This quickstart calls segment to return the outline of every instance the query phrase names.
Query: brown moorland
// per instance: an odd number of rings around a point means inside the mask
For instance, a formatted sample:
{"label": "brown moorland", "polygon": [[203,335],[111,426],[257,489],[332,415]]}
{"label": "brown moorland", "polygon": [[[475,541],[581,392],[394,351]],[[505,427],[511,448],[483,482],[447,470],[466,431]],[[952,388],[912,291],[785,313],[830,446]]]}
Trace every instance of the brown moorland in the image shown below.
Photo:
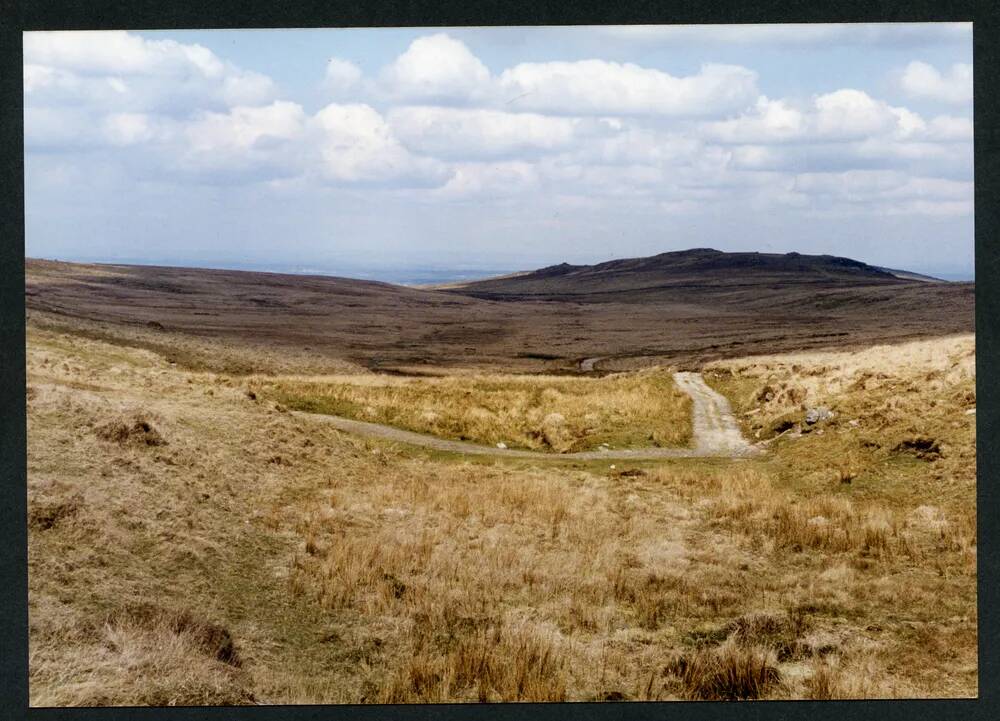
{"label": "brown moorland", "polygon": [[[28,259],[26,279],[27,307],[36,320],[57,327],[71,317],[75,331],[160,351],[189,367],[234,372],[337,372],[349,364],[415,373],[459,367],[521,372],[577,372],[585,358],[599,358],[595,371],[659,364],[697,368],[703,362],[752,354],[824,348],[838,349],[973,331],[974,284],[909,281],[855,261],[821,256],[742,254],[695,250],[591,266],[558,266],[511,278],[488,280],[440,290],[411,288],[351,279],[148,266],[84,265]],[[231,352],[232,347],[253,347],[254,353]]]}
{"label": "brown moorland", "polygon": [[[746,436],[767,448],[761,456],[621,463],[467,457],[352,436],[253,391],[252,383],[299,374],[309,383],[334,375],[369,377],[371,359],[413,364],[404,351],[393,357],[392,332],[375,329],[365,350],[340,309],[355,281],[28,263],[29,672],[32,705],[121,705],[538,700],[971,697],[977,694],[975,439],[975,343],[964,324],[972,325],[970,286],[880,281],[846,289],[855,296],[884,292],[886,310],[927,293],[928,303],[910,302],[912,317],[931,321],[901,330],[926,339],[873,346],[876,322],[837,315],[845,350],[806,332],[760,345],[755,356],[730,347],[702,369],[707,382],[730,399]],[[557,366],[590,350],[546,361],[522,357],[509,337],[478,356],[448,356],[454,342],[429,343],[420,367],[438,375],[481,379],[484,368],[522,371]],[[523,301],[486,300],[377,285],[351,300],[375,318],[404,318],[399,298],[423,297],[428,318],[442,320],[459,308],[505,307],[511,323]],[[723,345],[737,308],[704,317],[704,338]],[[529,301],[527,309],[578,308],[567,301]],[[284,296],[288,315],[251,300]],[[808,424],[805,410],[824,405],[833,415]],[[600,312],[646,304],[594,302]],[[403,337],[420,338],[416,313]],[[657,346],[670,352],[663,324]],[[295,327],[300,316],[317,336]]]}

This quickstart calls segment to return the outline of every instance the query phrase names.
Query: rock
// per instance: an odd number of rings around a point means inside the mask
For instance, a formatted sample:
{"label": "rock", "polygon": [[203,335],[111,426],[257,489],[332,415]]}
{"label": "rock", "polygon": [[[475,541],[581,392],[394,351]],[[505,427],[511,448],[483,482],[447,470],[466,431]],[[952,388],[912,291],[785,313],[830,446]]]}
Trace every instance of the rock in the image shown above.
{"label": "rock", "polygon": [[853,427],[857,427],[860,425],[860,421],[856,419],[851,419],[848,423],[850,424],[849,425]]}
{"label": "rock", "polygon": [[824,406],[818,406],[818,407],[807,409],[805,416],[805,422],[810,425],[815,424],[819,422],[829,420],[835,415],[830,409]]}
{"label": "rock", "polygon": [[497,448],[503,450],[503,449],[507,449],[507,445],[503,442],[498,442],[496,445]]}
{"label": "rock", "polygon": [[967,415],[975,415],[976,413],[976,409],[975,407],[965,411],[966,416]]}

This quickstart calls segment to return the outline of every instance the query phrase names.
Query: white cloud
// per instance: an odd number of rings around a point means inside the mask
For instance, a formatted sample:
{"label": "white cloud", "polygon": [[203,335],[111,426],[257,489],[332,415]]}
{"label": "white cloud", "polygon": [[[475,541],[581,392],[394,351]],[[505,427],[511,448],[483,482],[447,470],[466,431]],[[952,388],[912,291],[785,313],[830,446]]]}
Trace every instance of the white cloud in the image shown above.
{"label": "white cloud", "polygon": [[593,60],[565,62],[522,63],[506,69],[497,77],[460,41],[442,32],[414,40],[407,50],[380,72],[377,85],[380,96],[394,103],[468,105],[563,115],[634,115],[703,116],[719,112],[740,109],[757,97],[755,72],[740,66],[708,63],[692,76],[676,77],[666,72],[633,64]]}
{"label": "white cloud", "polygon": [[620,122],[612,123],[607,119],[602,122],[615,132],[606,132],[578,150],[576,156],[582,160],[604,164],[619,165],[649,164],[661,166],[687,164],[704,155],[705,149],[702,142],[688,133],[664,131]]}
{"label": "white cloud", "polygon": [[[829,138],[856,138],[885,133],[894,129],[898,126],[903,129],[903,118],[885,103],[872,98],[862,91],[851,89],[844,89],[822,95],[815,98],[815,130],[821,136]],[[912,127],[912,123],[904,127]]]}
{"label": "white cloud", "polygon": [[243,106],[232,108],[225,113],[203,112],[189,122],[176,123],[166,145],[158,150],[161,162],[170,170],[212,182],[245,183],[292,176],[302,172],[304,161],[300,143],[305,133],[306,116],[301,106],[291,102],[277,101],[267,106]]}
{"label": "white cloud", "polygon": [[876,143],[929,142],[972,139],[972,123],[963,117],[939,116],[928,123],[918,114],[906,108],[892,106],[859,90],[847,88],[816,96],[806,107],[796,107],[784,100],[771,100],[764,96],[759,97],[753,110],[731,119],[704,123],[701,130],[705,137],[722,143],[771,145],[782,143],[822,143],[850,141]]}
{"label": "white cloud", "polygon": [[328,61],[325,73],[325,85],[328,90],[338,95],[349,92],[357,87],[362,78],[362,70],[356,65],[346,60],[334,57]]}
{"label": "white cloud", "polygon": [[[852,213],[906,207],[919,214],[952,213],[971,206],[972,123],[961,111],[928,119],[851,87],[803,99],[769,98],[758,93],[756,72],[742,66],[707,64],[694,74],[678,77],[660,69],[598,59],[520,63],[495,75],[461,42],[441,32],[420,37],[374,78],[345,58],[328,59],[322,85],[334,102],[311,116],[297,103],[277,100],[275,84],[266,76],[244,71],[201,47],[116,32],[28,34],[24,65],[26,148],[59,151],[88,149],[150,177],[179,177],[184,182],[261,183],[262,189],[357,185],[374,189],[411,189],[404,197],[431,200],[577,198],[599,207],[642,208],[643,212],[689,213],[721,203],[755,210],[848,207]],[[751,43],[785,30],[771,26],[717,29]],[[814,42],[835,41],[846,29],[817,26],[806,29]],[[623,35],[687,33],[687,29],[632,28]]]}
{"label": "white cloud", "polygon": [[675,77],[665,72],[628,63],[607,62],[599,59],[571,62],[523,63],[506,70],[500,75],[499,84],[505,100],[516,108],[560,114],[591,114],[614,115],[651,114],[675,116],[701,116],[743,108],[757,97],[756,73],[744,67],[706,63],[695,76]]}
{"label": "white cloud", "polygon": [[579,138],[584,122],[578,119],[546,116],[532,113],[509,113],[486,109],[468,109],[414,106],[406,106],[392,109],[387,118],[395,133],[410,148],[418,152],[443,157],[469,158],[498,157],[521,153],[549,152],[570,148]]}
{"label": "white cloud", "polygon": [[752,112],[731,119],[706,123],[703,127],[706,135],[718,141],[729,143],[740,143],[776,142],[799,139],[806,133],[806,118],[804,113],[781,100],[770,100],[765,96],[760,96]]}
{"label": "white cloud", "polygon": [[515,195],[539,189],[541,183],[537,167],[533,164],[521,161],[486,163],[459,163],[454,168],[454,174],[443,187],[432,192],[439,197],[447,199],[465,200],[470,199],[493,199]]}
{"label": "white cloud", "polygon": [[193,69],[209,77],[222,75],[225,66],[208,50],[200,46],[184,46],[172,40],[151,41],[125,31],[53,31],[24,33],[23,49],[25,62],[70,70],[86,75],[130,75],[179,74]]}
{"label": "white cloud", "polygon": [[483,99],[490,94],[491,77],[488,69],[462,42],[442,33],[424,36],[413,41],[407,50],[381,72],[379,79],[381,90],[394,99],[419,102],[440,102],[463,103]]}
{"label": "white cloud", "polygon": [[448,176],[447,168],[439,161],[414,155],[405,148],[379,113],[370,106],[362,104],[331,104],[319,112],[312,120],[320,157],[320,174],[325,180],[336,183],[392,183],[399,185],[435,186],[445,182]]}
{"label": "white cloud", "polygon": [[912,61],[906,67],[901,76],[900,84],[903,91],[912,97],[952,104],[961,104],[971,102],[973,95],[973,78],[972,65],[959,63],[953,64],[947,73],[943,73],[929,64],[918,61]]}
{"label": "white cloud", "polygon": [[193,154],[239,152],[272,146],[277,142],[293,139],[302,132],[305,115],[303,109],[296,103],[279,101],[263,107],[236,107],[225,113],[206,113],[185,128],[185,137]]}
{"label": "white cloud", "polygon": [[972,141],[974,136],[972,122],[969,118],[942,115],[932,119],[929,126],[929,134],[933,139],[964,141]]}
{"label": "white cloud", "polygon": [[155,121],[148,115],[139,113],[114,113],[105,117],[103,124],[103,132],[106,139],[113,145],[125,146],[149,142],[156,138],[158,134],[154,126]]}
{"label": "white cloud", "polygon": [[276,88],[270,78],[223,61],[203,46],[182,44],[172,40],[151,40],[123,31],[60,32],[30,32],[24,34],[24,86],[27,103],[58,105],[86,103],[104,108],[135,112],[153,110],[174,114],[210,107],[217,109],[233,106],[267,103],[275,98]]}

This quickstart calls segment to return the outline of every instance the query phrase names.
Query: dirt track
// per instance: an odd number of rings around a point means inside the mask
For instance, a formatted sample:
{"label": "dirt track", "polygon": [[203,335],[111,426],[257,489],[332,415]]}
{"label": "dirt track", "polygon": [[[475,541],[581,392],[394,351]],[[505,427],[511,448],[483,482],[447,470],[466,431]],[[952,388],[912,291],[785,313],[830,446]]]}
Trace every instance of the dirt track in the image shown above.
{"label": "dirt track", "polygon": [[727,400],[707,386],[699,373],[680,372],[673,374],[679,388],[690,395],[693,401],[693,448],[663,448],[617,449],[561,453],[502,448],[461,441],[449,440],[384,425],[354,420],[338,416],[292,411],[297,416],[328,423],[346,432],[363,436],[429,448],[440,451],[470,455],[483,455],[538,459],[607,460],[648,460],[678,457],[737,457],[750,455],[759,451],[742,437]]}
{"label": "dirt track", "polygon": [[744,438],[733,415],[728,400],[707,385],[700,373],[690,372],[676,372],[674,377],[679,388],[690,395],[693,400],[693,428],[692,433],[695,443],[695,450],[700,451],[707,455],[744,455],[752,451],[753,447]]}

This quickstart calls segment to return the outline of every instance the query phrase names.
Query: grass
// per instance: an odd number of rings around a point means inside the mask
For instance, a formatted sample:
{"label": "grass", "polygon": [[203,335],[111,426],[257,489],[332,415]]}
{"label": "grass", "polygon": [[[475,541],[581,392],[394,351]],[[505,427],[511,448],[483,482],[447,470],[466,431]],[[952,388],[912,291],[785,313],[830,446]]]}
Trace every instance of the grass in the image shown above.
{"label": "grass", "polygon": [[[710,364],[704,376],[709,383],[730,398],[748,438],[768,441],[777,459],[775,473],[790,485],[815,491],[841,485],[841,492],[890,503],[943,505],[956,511],[971,510],[974,518],[976,462],[975,423],[975,337],[968,335],[839,353],[825,352],[754,358]],[[811,427],[803,422],[806,408],[827,405],[835,417]]]}
{"label": "grass", "polygon": [[320,379],[293,377],[255,377],[249,383],[250,391],[298,410],[344,416],[452,439],[560,452],[595,449],[604,443],[612,447],[683,446],[691,439],[691,399],[677,388],[670,373],[662,369],[598,378],[572,378],[551,376],[461,375],[433,378],[404,378],[375,375],[338,376]]}
{"label": "grass", "polygon": [[[862,388],[837,363],[855,363],[851,356],[805,355],[715,366],[711,382],[729,395],[751,436],[783,416],[803,413],[800,406],[755,399],[762,385],[800,382],[810,393],[800,403],[825,403],[837,414],[805,434],[791,431],[771,442],[768,455],[748,460],[696,459],[628,463],[472,459],[364,440],[283,412],[265,391],[251,400],[246,377],[184,369],[151,352],[28,324],[30,693],[32,705],[439,702],[579,700],[964,697],[977,695],[975,486],[969,366],[961,338],[936,341],[923,350],[901,347],[877,360],[892,389]],[[938,442],[941,455],[898,445],[898,440],[922,434]],[[851,483],[842,481],[840,466],[849,457],[853,466]],[[914,381],[938,370],[940,384]]]}

